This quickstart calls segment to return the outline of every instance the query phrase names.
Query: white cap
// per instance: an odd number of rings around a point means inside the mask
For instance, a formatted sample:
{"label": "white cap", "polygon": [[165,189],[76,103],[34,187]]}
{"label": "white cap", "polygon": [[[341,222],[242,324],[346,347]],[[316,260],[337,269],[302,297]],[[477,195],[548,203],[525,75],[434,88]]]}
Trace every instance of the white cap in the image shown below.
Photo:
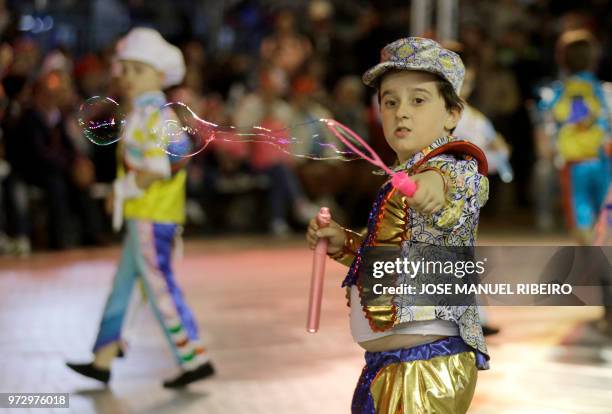
{"label": "white cap", "polygon": [[181,83],[185,74],[185,65],[182,53],[179,48],[167,42],[158,31],[150,28],[134,28],[118,42],[117,47],[116,58],[120,60],[132,60],[142,62],[150,65],[165,75],[163,83],[164,88]]}

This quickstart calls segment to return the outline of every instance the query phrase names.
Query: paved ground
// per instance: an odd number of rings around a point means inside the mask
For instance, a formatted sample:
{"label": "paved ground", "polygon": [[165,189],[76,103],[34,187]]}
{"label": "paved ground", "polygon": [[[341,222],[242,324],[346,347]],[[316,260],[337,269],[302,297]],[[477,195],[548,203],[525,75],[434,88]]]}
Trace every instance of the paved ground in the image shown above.
{"label": "paved ground", "polygon": [[[78,376],[64,367],[64,360],[88,360],[104,300],[109,289],[118,250],[114,248],[50,254],[37,254],[26,260],[0,259],[0,392],[69,392],[71,408],[50,412],[97,413],[254,413],[330,414],[348,413],[351,394],[362,365],[362,352],[351,340],[343,291],[337,288],[345,270],[332,262],[328,268],[321,331],[314,335],[305,333],[305,324],[311,255],[299,241],[279,242],[263,239],[224,239],[188,243],[185,258],[178,267],[179,280],[198,318],[204,340],[219,373],[215,378],[194,385],[184,392],[165,391],[160,385],[162,379],[173,374],[174,366],[161,334],[148,308],[139,309],[129,324],[126,335],[130,348],[125,359],[114,362],[112,383],[106,390],[95,382]],[[558,414],[581,413],[612,413],[612,349],[606,346],[576,345],[576,338],[588,336],[583,321],[596,317],[601,310],[594,308],[491,308],[491,318],[503,328],[502,334],[491,338],[492,370],[481,373],[471,413],[479,414],[532,413]],[[15,409],[10,412],[25,413],[26,409]],[[41,409],[32,409],[33,414],[45,412]]]}

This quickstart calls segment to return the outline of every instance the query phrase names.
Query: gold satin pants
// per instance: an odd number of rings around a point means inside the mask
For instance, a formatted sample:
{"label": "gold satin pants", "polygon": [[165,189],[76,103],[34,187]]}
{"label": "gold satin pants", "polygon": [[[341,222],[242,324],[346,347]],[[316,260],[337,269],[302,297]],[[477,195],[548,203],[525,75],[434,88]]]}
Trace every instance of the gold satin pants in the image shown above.
{"label": "gold satin pants", "polygon": [[427,360],[394,363],[386,366],[377,373],[370,386],[370,392],[373,398],[376,414],[463,414],[467,412],[473,396],[477,380],[477,371],[474,352],[464,352],[448,356],[440,356]]}

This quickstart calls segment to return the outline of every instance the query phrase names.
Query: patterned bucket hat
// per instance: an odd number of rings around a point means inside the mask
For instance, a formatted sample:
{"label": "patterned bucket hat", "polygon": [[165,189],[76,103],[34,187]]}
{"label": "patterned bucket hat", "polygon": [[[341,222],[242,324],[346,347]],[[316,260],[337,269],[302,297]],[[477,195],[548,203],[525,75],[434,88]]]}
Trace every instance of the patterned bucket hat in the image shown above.
{"label": "patterned bucket hat", "polygon": [[459,96],[465,73],[465,69],[463,63],[457,54],[444,48],[438,43],[430,39],[415,37],[409,37],[397,40],[387,45],[382,49],[380,63],[366,71],[362,78],[363,82],[369,86],[376,87],[380,76],[391,70],[408,70],[423,71],[435,74],[448,81]]}

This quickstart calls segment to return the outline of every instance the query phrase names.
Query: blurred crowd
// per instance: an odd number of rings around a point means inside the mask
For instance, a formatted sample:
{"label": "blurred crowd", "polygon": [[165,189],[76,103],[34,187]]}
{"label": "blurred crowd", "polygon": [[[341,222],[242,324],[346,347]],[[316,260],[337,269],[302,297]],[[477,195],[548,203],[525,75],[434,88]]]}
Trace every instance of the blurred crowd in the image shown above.
{"label": "blurred crowd", "polygon": [[[195,36],[196,30],[164,35],[182,48],[188,69],[183,84],[168,91],[169,101],[186,103],[199,117],[220,125],[259,126],[275,130],[302,124],[316,129],[300,133],[317,135],[315,119],[334,118],[351,128],[367,141],[390,166],[395,160],[386,146],[377,115],[377,98],[361,84],[360,75],[379,60],[379,51],[387,42],[410,35],[410,1],[354,1],[311,0],[274,8],[274,2],[241,1],[227,2],[219,16],[219,43]],[[0,154],[0,251],[27,256],[33,246],[55,249],[107,243],[111,228],[101,205],[116,172],[115,145],[97,146],[85,139],[78,122],[81,102],[96,95],[123,100],[113,73],[113,41],[100,50],[74,51],[62,44],[42,46],[35,34],[18,30],[19,13],[0,1],[0,117],[1,121]],[[589,28],[603,45],[598,72],[600,79],[610,80],[612,69],[610,41],[611,15],[604,1],[571,2],[538,0],[506,0],[498,1],[460,0],[459,40],[470,63],[478,69],[469,103],[487,115],[512,148],[511,163],[515,172],[514,182],[496,187],[484,216],[518,211],[532,212],[534,167],[539,156],[530,112],[534,105],[536,87],[558,76],[553,45],[561,31],[579,27]],[[337,220],[350,227],[364,225],[372,198],[384,178],[372,173],[373,167],[364,161],[323,162],[289,156],[274,146],[242,142],[217,142],[190,160],[188,167],[188,229],[193,233],[270,232],[280,237],[303,227],[320,205],[331,206]],[[129,13],[132,23],[160,27],[158,17]],[[141,8],[144,2],[128,1],[126,7]]]}

